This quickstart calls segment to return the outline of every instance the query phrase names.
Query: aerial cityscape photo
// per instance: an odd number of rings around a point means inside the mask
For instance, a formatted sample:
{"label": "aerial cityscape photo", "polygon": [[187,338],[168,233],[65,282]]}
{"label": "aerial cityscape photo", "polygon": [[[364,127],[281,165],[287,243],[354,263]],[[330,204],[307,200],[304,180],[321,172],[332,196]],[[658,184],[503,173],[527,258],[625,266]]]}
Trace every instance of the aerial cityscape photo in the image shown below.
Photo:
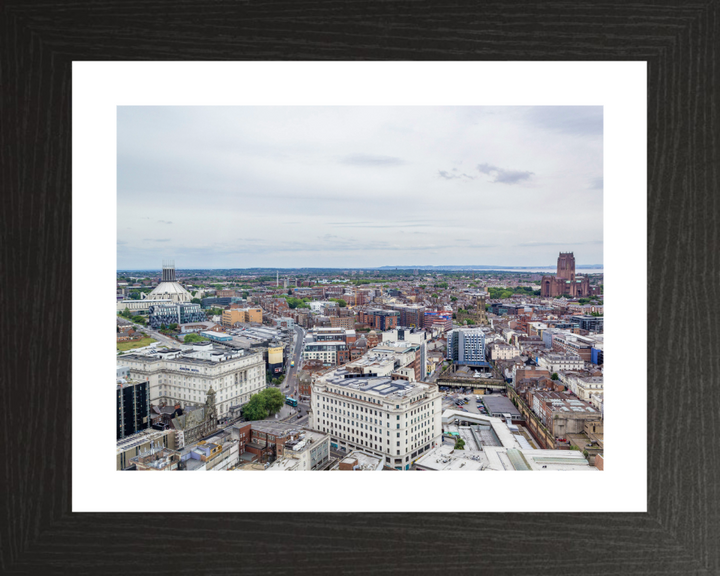
{"label": "aerial cityscape photo", "polygon": [[173,471],[603,471],[604,462],[603,108],[598,106],[556,107],[277,107],[121,107],[117,111],[117,275],[116,470]]}

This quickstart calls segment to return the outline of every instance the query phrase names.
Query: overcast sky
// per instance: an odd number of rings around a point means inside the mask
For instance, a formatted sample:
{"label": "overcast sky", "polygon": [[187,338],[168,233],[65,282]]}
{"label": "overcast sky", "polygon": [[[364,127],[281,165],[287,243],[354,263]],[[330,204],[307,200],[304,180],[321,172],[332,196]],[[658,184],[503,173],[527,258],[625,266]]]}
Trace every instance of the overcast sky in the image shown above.
{"label": "overcast sky", "polygon": [[164,258],[174,258],[177,268],[324,267],[352,268],[391,265],[473,265],[532,266],[554,265],[559,251],[574,251],[577,264],[603,263],[602,207],[603,203],[602,107],[119,107],[118,116],[118,269],[159,269]]}

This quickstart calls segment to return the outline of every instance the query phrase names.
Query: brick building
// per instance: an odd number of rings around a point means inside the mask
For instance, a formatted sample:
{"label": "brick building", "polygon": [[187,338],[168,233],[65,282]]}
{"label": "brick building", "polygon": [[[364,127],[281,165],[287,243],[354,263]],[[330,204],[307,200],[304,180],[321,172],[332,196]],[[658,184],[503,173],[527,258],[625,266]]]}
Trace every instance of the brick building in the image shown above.
{"label": "brick building", "polygon": [[399,312],[392,310],[382,310],[376,309],[358,313],[358,321],[361,323],[366,324],[377,330],[385,331],[397,328],[399,320],[400,314]]}
{"label": "brick building", "polygon": [[333,328],[342,328],[350,330],[354,329],[355,321],[354,316],[348,316],[344,317],[336,316],[330,316],[330,326]]}
{"label": "brick building", "polygon": [[588,277],[582,277],[576,276],[575,269],[575,259],[573,253],[560,253],[557,264],[557,272],[556,276],[543,276],[541,282],[541,296],[546,297],[564,296],[575,297],[585,297],[599,294],[599,288],[590,286]]}
{"label": "brick building", "polygon": [[596,421],[600,419],[600,413],[590,404],[567,394],[553,391],[528,389],[528,405],[540,418],[542,422],[556,438],[564,437],[568,434],[578,434],[583,432],[587,421]]}

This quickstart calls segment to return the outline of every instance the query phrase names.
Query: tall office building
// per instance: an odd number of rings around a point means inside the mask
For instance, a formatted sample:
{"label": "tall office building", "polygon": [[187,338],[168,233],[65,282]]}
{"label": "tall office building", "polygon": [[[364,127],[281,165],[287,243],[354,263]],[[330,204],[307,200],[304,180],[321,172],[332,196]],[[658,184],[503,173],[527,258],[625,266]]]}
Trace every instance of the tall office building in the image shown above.
{"label": "tall office building", "polygon": [[118,380],[116,401],[117,415],[117,440],[121,439],[146,429],[150,426],[148,381],[136,382],[128,381],[124,378]]}

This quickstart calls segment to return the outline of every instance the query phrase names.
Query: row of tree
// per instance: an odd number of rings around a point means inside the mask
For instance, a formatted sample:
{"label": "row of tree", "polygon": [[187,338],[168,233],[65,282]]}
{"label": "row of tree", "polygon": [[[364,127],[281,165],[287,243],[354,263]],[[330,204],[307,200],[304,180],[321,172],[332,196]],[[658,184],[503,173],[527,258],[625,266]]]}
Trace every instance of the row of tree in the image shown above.
{"label": "row of tree", "polygon": [[118,314],[123,317],[136,323],[144,326],[147,325],[147,320],[143,316],[139,315],[133,315],[129,309],[125,309]]}

